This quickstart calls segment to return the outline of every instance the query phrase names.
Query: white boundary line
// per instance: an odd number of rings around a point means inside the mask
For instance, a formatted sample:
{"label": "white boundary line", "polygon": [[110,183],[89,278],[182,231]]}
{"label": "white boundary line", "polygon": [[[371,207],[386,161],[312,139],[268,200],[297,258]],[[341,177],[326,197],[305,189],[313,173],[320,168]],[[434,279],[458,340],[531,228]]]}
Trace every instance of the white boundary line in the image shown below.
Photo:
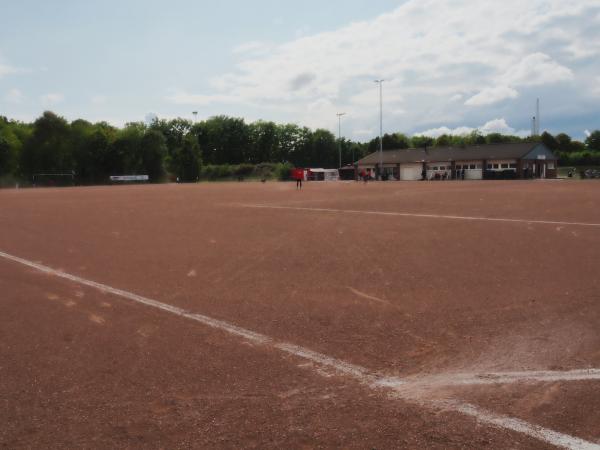
{"label": "white boundary line", "polygon": [[[328,368],[340,375],[348,376],[373,389],[386,389],[394,391],[404,400],[411,401],[411,396],[402,396],[402,391],[408,387],[406,380],[395,377],[386,377],[361,366],[356,365],[286,342],[277,341],[267,336],[205,315],[189,312],[181,308],[80,277],[0,251],[0,257],[57,277],[65,279],[145,305],[189,319],[242,338],[258,345],[268,346]],[[530,424],[521,420],[497,415],[468,404],[455,401],[427,402],[443,409],[473,416],[483,423],[521,433],[558,447],[582,450],[600,450],[600,445]]]}
{"label": "white boundary line", "polygon": [[[454,385],[470,385],[493,384],[506,384],[527,381],[542,382],[575,381],[600,380],[600,369],[579,369],[567,371],[532,371],[510,372],[490,373],[468,374],[461,374],[451,375],[440,380],[442,384],[447,386]],[[435,380],[436,376],[431,379]]]}
{"label": "white boundary line", "polygon": [[431,402],[444,409],[451,411],[457,411],[461,413],[475,418],[482,423],[518,432],[559,447],[570,449],[587,450],[595,450],[600,448],[600,445],[575,437],[539,426],[533,425],[522,420],[494,413],[484,409],[479,408],[471,404],[451,400],[447,401]]}
{"label": "white boundary line", "polygon": [[374,215],[405,217],[411,217],[435,219],[457,220],[476,221],[483,221],[532,224],[581,226],[592,227],[600,227],[600,223],[576,222],[537,220],[502,218],[481,217],[473,216],[440,215],[436,214],[412,213],[393,212],[362,210],[351,210],[327,208],[300,207],[273,205],[246,204],[238,204],[237,206],[249,208],[266,209],[274,209],[321,212]]}

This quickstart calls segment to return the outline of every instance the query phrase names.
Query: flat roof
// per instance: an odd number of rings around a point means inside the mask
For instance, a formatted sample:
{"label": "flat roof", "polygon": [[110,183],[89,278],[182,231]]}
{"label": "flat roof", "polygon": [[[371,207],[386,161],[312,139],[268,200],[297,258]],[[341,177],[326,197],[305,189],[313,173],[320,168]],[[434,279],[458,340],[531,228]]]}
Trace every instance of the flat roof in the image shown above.
{"label": "flat roof", "polygon": [[[538,154],[545,155],[545,160],[556,160],[557,158],[543,143],[534,142],[530,143],[508,143],[476,145],[461,147],[450,147],[452,146],[420,148],[400,149],[383,151],[383,164],[389,164],[428,162],[437,162],[483,160],[521,159],[530,154]],[[374,165],[379,163],[380,156],[378,151],[368,155],[356,162],[360,165]]]}

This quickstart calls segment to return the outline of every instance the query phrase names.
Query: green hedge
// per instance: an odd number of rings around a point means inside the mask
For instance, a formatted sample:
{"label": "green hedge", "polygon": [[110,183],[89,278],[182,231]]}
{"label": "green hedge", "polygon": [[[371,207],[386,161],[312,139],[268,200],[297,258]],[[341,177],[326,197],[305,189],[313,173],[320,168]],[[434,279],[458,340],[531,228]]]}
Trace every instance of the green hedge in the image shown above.
{"label": "green hedge", "polygon": [[218,180],[223,181],[239,179],[263,179],[290,180],[290,171],[295,167],[289,163],[262,163],[255,165],[250,164],[230,165],[207,165],[203,166],[200,175],[200,180],[216,181]]}
{"label": "green hedge", "polygon": [[600,165],[600,152],[595,152],[587,150],[586,151],[576,152],[562,152],[558,154],[559,158],[559,165],[564,166],[593,166]]}

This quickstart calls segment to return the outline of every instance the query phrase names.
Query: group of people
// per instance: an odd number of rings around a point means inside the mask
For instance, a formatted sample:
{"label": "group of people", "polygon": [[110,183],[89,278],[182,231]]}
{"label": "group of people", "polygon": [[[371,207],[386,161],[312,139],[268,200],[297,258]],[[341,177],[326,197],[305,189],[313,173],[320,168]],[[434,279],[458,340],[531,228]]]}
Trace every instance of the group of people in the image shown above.
{"label": "group of people", "polygon": [[[452,172],[450,171],[437,172],[433,174],[431,178],[427,178],[427,172],[424,168],[421,173],[422,180],[448,180],[452,179]],[[465,169],[456,169],[454,180],[465,180]]]}

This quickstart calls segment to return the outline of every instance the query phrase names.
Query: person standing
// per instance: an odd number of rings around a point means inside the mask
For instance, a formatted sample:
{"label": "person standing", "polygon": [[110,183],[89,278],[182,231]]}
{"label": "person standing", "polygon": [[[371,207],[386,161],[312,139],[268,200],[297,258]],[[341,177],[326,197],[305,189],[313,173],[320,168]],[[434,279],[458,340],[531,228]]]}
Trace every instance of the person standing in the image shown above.
{"label": "person standing", "polygon": [[296,180],[296,189],[302,189],[303,174],[303,170],[301,169],[295,169],[294,172],[294,176]]}
{"label": "person standing", "polygon": [[360,177],[363,181],[365,184],[367,181],[367,174],[365,170],[363,168],[360,173]]}

